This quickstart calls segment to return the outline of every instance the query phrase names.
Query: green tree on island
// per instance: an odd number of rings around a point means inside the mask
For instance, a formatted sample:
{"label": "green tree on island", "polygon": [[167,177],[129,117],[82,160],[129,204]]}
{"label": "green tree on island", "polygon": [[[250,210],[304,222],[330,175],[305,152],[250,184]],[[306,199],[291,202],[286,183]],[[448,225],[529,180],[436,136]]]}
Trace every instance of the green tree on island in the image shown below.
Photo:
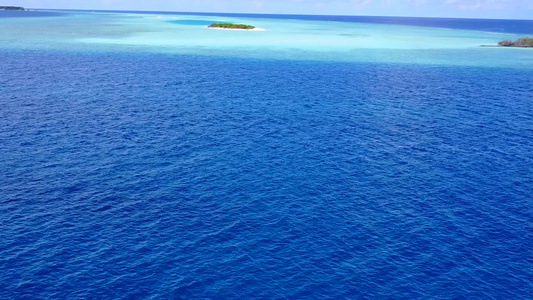
{"label": "green tree on island", "polygon": [[533,47],[533,38],[522,38],[515,41],[507,40],[501,41],[497,44],[500,46],[507,47],[525,47],[530,48],[528,47]]}
{"label": "green tree on island", "polygon": [[23,7],[11,6],[0,6],[0,10],[9,10],[24,11],[25,9]]}
{"label": "green tree on island", "polygon": [[222,23],[214,23],[210,25],[207,27],[212,28],[216,28],[235,29],[243,29],[248,30],[253,29],[256,27],[249,25],[240,24]]}

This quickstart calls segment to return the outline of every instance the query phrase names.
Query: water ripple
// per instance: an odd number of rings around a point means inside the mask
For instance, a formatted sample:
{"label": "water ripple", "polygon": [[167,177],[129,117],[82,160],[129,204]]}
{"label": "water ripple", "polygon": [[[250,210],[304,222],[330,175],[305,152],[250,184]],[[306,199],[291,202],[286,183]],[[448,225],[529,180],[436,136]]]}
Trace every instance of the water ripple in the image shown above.
{"label": "water ripple", "polygon": [[372,64],[345,64],[321,62],[261,61],[199,57],[129,54],[92,55],[3,51],[0,67],[0,169],[0,299],[42,298],[105,299],[215,298],[288,299],[313,298],[529,299],[533,289],[532,242],[533,133],[532,72],[524,69],[495,69]]}

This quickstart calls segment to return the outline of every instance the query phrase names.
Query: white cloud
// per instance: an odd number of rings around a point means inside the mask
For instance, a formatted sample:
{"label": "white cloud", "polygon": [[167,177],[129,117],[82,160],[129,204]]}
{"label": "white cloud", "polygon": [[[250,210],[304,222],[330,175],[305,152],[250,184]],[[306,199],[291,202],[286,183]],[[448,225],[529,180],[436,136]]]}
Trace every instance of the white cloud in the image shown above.
{"label": "white cloud", "polygon": [[516,4],[522,1],[504,0],[445,0],[445,4],[455,7],[462,10],[472,10],[485,9],[489,10],[500,9],[504,9],[510,6],[514,6]]}

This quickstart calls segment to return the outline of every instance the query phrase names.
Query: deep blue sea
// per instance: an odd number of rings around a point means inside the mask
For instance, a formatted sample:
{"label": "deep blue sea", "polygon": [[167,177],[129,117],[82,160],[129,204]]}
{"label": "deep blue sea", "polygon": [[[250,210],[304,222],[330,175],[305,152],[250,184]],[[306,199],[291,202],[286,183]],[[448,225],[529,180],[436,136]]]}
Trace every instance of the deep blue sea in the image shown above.
{"label": "deep blue sea", "polygon": [[450,65],[290,60],[137,52],[0,49],[0,299],[531,299],[533,288],[533,68],[478,67]]}

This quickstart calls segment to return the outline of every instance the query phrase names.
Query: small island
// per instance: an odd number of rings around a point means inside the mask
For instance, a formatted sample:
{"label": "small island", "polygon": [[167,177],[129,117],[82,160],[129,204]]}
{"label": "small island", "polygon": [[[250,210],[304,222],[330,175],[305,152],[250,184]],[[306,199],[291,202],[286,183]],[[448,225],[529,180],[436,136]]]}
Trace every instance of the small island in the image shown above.
{"label": "small island", "polygon": [[210,25],[209,24],[208,28],[219,29],[227,29],[246,30],[251,30],[255,29],[255,27],[250,25],[239,24],[223,23],[214,23]]}
{"label": "small island", "polygon": [[26,9],[22,7],[12,6],[0,6],[0,10],[9,11],[26,11]]}
{"label": "small island", "polygon": [[515,41],[508,40],[500,41],[498,44],[498,46],[505,47],[520,47],[529,48],[533,47],[533,38],[522,38]]}

